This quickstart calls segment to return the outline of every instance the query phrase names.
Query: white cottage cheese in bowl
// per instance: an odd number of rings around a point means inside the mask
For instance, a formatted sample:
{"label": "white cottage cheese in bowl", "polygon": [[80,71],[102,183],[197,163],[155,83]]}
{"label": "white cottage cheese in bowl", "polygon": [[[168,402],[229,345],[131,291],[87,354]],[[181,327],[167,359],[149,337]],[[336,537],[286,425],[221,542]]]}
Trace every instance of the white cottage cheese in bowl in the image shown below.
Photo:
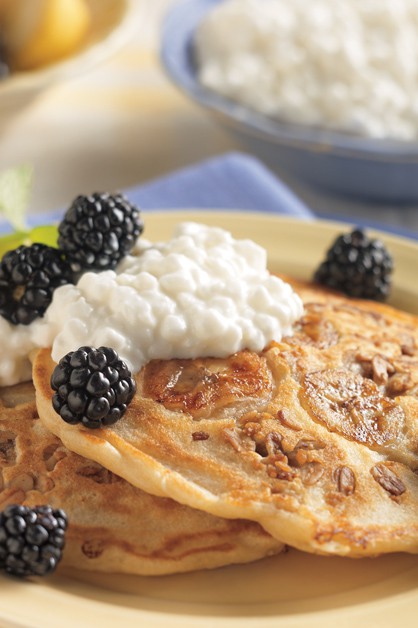
{"label": "white cottage cheese in bowl", "polygon": [[196,30],[195,41],[199,79],[204,86],[264,114],[287,121],[351,132],[370,137],[416,140],[418,136],[418,0],[224,0],[211,11]]}
{"label": "white cottage cheese in bowl", "polygon": [[135,372],[151,359],[211,357],[225,357],[244,348],[259,352],[271,341],[292,333],[292,325],[303,313],[302,302],[291,286],[268,272],[266,251],[250,240],[235,240],[230,233],[222,229],[191,223],[181,223],[169,242],[153,244],[139,239],[135,254],[126,257],[114,271],[84,273],[76,285],[65,285],[57,289],[44,317],[27,326],[14,326],[0,318],[0,334],[4,341],[4,356],[0,363],[0,386],[30,378],[29,352],[36,347],[52,347],[52,357],[57,361],[67,353],[84,345],[113,347]]}

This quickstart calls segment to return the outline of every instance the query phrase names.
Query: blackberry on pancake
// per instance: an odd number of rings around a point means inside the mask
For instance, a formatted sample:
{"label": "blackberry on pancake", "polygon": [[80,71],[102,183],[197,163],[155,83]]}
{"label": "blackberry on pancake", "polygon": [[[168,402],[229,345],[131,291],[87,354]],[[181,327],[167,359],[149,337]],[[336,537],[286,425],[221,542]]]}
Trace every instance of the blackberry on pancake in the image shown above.
{"label": "blackberry on pancake", "polygon": [[69,262],[74,272],[78,274],[88,271],[101,271],[115,268],[117,264],[132,248],[144,228],[139,209],[131,203],[121,194],[94,193],[88,196],[79,195],[70,206],[59,225],[58,246]]}
{"label": "blackberry on pancake", "polygon": [[109,347],[101,347],[97,349],[86,346],[66,354],[55,368],[51,378],[51,387],[55,391],[52,402],[55,410],[63,420],[70,424],[82,423],[86,428],[98,428],[111,425],[121,419],[133,397],[136,389],[136,384],[125,362],[119,359],[117,352]]}
{"label": "blackberry on pancake", "polygon": [[6,253],[0,261],[0,314],[14,325],[21,324],[28,325],[36,319],[43,316],[52,299],[54,290],[60,286],[73,282],[73,274],[61,252],[54,248],[43,244],[36,243],[29,246],[21,246]]}
{"label": "blackberry on pancake", "polygon": [[327,252],[326,258],[315,272],[314,279],[320,284],[341,291],[346,294],[353,297],[371,299],[381,301],[388,297],[391,285],[391,276],[393,268],[393,259],[381,240],[369,238],[362,229],[354,229],[351,233],[343,234],[337,237]]}
{"label": "blackberry on pancake", "polygon": [[35,576],[45,576],[51,574],[56,568],[61,559],[65,541],[65,533],[68,523],[66,513],[61,509],[53,509],[47,505],[31,508],[22,505],[14,504],[5,508],[0,514],[0,565],[8,574],[20,577]]}

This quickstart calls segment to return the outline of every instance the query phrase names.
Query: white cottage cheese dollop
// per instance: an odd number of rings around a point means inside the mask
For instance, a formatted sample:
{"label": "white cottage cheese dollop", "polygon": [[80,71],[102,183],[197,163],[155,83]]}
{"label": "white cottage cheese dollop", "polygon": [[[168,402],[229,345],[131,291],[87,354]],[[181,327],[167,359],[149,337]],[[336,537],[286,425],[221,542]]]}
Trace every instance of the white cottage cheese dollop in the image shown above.
{"label": "white cottage cheese dollop", "polygon": [[43,319],[39,319],[27,327],[15,327],[0,319],[0,333],[5,342],[0,368],[0,384],[5,385],[30,377],[30,368],[27,357],[31,348],[52,346],[52,357],[57,361],[68,352],[85,345],[114,347],[135,373],[150,359],[225,357],[241,349],[260,351],[272,340],[280,340],[282,336],[291,334],[293,324],[303,313],[302,301],[289,285],[268,272],[266,251],[250,240],[236,240],[226,231],[193,223],[181,223],[169,242],[153,244],[140,240],[135,255],[126,256],[115,271],[83,274],[77,285],[62,286],[55,291],[53,300]]}
{"label": "white cottage cheese dollop", "polygon": [[389,137],[404,140],[416,139],[418,135],[418,0],[226,0],[214,8],[198,27],[195,39],[200,81],[209,88],[265,114],[285,120],[347,131],[378,138]]}

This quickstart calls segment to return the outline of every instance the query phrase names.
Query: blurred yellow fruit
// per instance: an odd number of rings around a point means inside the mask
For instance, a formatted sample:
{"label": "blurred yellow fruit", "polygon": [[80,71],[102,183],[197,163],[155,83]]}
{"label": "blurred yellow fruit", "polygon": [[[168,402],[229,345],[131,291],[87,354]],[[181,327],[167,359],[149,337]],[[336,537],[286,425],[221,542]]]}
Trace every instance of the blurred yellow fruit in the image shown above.
{"label": "blurred yellow fruit", "polygon": [[30,70],[53,62],[71,54],[82,42],[88,30],[90,19],[89,8],[85,0],[0,0],[0,27],[9,62],[13,70]]}

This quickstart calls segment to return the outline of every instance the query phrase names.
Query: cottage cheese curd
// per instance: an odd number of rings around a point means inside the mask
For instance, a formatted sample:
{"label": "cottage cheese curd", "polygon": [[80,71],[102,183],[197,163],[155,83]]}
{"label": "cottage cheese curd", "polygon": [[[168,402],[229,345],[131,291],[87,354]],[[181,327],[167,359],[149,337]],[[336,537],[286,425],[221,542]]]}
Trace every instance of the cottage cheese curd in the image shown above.
{"label": "cottage cheese curd", "polygon": [[417,139],[418,135],[418,0],[226,0],[214,8],[197,29],[195,40],[200,82],[205,86],[267,115],[298,123],[327,127],[378,138],[389,137],[405,140]]}
{"label": "cottage cheese curd", "polygon": [[153,244],[139,239],[135,254],[126,257],[114,271],[84,274],[76,285],[66,285],[57,289],[43,319],[38,319],[29,326],[13,326],[0,317],[0,336],[4,339],[2,359],[0,363],[0,385],[11,384],[31,377],[28,355],[33,348],[52,346],[52,357],[57,361],[68,352],[85,345],[114,347],[135,373],[152,358],[168,359],[172,358],[225,357],[241,349],[260,351],[272,340],[292,333],[292,325],[302,314],[304,306],[289,284],[268,273],[266,251],[250,240],[236,240],[225,230],[192,223],[181,223],[169,242]]}

